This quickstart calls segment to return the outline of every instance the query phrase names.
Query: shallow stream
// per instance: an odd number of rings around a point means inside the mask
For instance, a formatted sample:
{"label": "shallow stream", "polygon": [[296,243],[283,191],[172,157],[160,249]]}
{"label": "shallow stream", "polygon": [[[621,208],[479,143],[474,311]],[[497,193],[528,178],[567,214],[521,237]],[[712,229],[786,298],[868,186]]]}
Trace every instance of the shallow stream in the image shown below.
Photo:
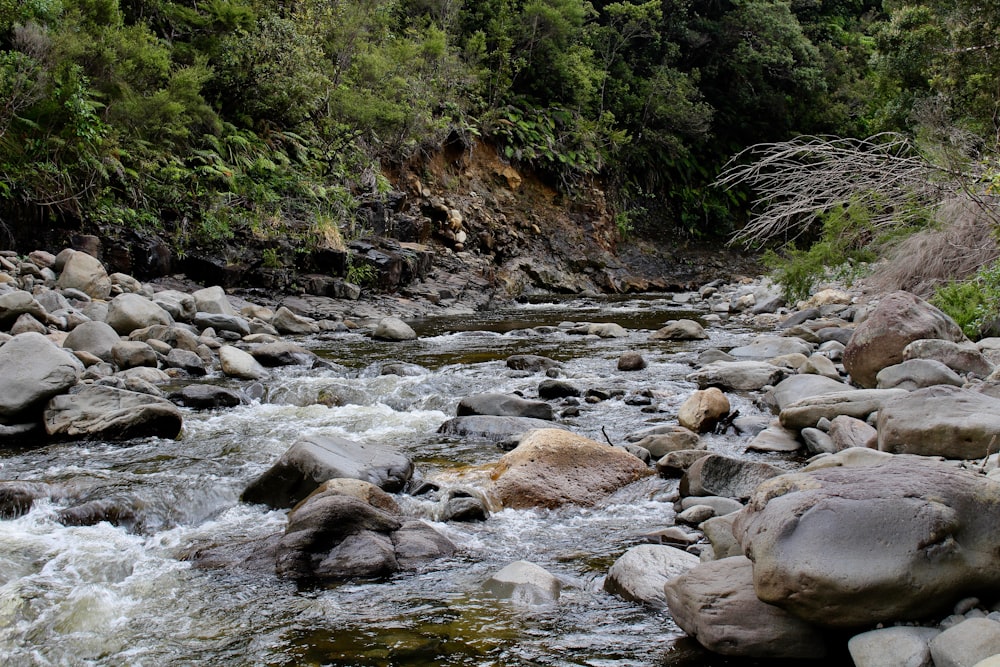
{"label": "shallow stream", "polygon": [[[544,375],[508,370],[504,359],[513,354],[541,354],[564,362],[560,377],[579,387],[618,391],[618,398],[580,406],[580,415],[563,420],[575,433],[622,442],[627,434],[671,419],[695,386],[683,379],[700,349],[738,345],[749,332],[737,327],[710,327],[711,339],[689,343],[650,343],[647,335],[670,319],[690,316],[669,299],[582,301],[516,306],[471,317],[415,322],[421,339],[411,343],[377,343],[358,333],[330,334],[299,340],[332,364],[330,369],[285,368],[257,387],[242,387],[260,399],[232,410],[185,413],[185,429],[176,441],[149,439],[125,443],[67,442],[29,450],[0,450],[0,479],[37,480],[57,485],[78,499],[122,497],[140,508],[137,524],[66,527],[55,520],[65,501],[40,501],[22,518],[0,521],[0,665],[590,665],[596,667],[677,664],[732,664],[725,660],[694,656],[674,642],[680,634],[666,612],[652,611],[603,592],[603,576],[617,557],[647,534],[672,524],[675,481],[652,477],[620,491],[600,507],[499,512],[480,523],[440,523],[437,503],[416,497],[399,497],[405,512],[428,520],[460,546],[456,556],[380,581],[346,583],[326,589],[301,590],[270,575],[196,568],[185,558],[200,547],[267,536],[284,529],[285,513],[239,503],[239,493],[302,434],[320,432],[395,446],[415,459],[418,476],[446,486],[476,486],[483,477],[480,467],[503,455],[494,442],[439,436],[436,429],[453,415],[461,397],[488,391],[519,392],[532,399]],[[481,584],[493,573],[518,558],[533,561],[564,580],[559,605],[526,608],[493,599]],[[616,322],[629,330],[629,338],[609,339],[567,334],[560,322]],[[417,376],[379,375],[381,366],[390,359],[419,364],[430,372]],[[649,363],[645,371],[617,372],[617,357],[626,350],[639,350]],[[711,450],[741,455],[746,437],[707,435]],[[760,414],[748,397],[732,394],[733,407],[745,415]],[[630,398],[644,396],[653,404],[645,410]],[[238,386],[220,376],[209,380]]]}

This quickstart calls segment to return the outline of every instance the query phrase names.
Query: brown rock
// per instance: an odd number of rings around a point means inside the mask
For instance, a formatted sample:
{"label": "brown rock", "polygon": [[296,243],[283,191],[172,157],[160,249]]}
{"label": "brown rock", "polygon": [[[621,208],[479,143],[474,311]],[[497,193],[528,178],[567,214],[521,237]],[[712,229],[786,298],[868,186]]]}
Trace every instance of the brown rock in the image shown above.
{"label": "brown rock", "polygon": [[719,388],[712,387],[704,390],[695,391],[681,406],[678,413],[678,421],[680,425],[697,433],[710,432],[730,410],[730,405],[728,400]]}

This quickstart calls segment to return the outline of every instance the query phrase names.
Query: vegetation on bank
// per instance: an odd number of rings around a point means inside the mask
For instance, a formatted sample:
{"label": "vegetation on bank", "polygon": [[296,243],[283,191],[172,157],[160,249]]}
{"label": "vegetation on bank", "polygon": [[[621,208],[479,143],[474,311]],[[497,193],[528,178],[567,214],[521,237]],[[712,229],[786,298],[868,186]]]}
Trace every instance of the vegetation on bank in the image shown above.
{"label": "vegetation on bank", "polygon": [[[357,207],[386,197],[388,168],[414,162],[445,147],[490,142],[507,159],[535,170],[571,196],[596,179],[609,194],[619,228],[632,234],[719,239],[742,227],[749,214],[769,211],[782,197],[746,187],[760,184],[736,177],[723,188],[710,185],[734,154],[755,161],[747,146],[766,145],[791,160],[784,186],[794,187],[799,173],[822,173],[816,147],[840,145],[883,160],[868,166],[888,173],[920,165],[916,178],[946,184],[954,197],[984,202],[998,185],[998,6],[983,0],[668,0],[609,2],[601,0],[293,0],[0,0],[0,239],[26,229],[57,225],[145,230],[169,240],[178,254],[236,238],[281,239],[302,248],[335,247],[357,232]],[[946,226],[936,199],[910,181],[895,190],[864,181],[840,200],[814,201],[769,232],[746,238],[769,244],[792,242],[782,250],[790,295],[808,285],[821,263],[862,262],[895,246],[902,232]],[[816,138],[813,147],[788,142],[802,135]],[[847,146],[836,137],[873,137]]]}

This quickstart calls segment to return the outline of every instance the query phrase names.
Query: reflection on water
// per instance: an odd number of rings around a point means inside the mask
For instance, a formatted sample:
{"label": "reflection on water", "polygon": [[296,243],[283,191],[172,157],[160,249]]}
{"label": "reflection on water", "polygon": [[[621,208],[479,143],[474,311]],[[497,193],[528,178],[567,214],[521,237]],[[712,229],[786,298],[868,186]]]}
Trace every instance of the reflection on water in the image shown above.
{"label": "reflection on water", "polygon": [[[396,447],[415,459],[419,475],[448,486],[481,484],[481,468],[503,453],[491,442],[436,434],[462,397],[486,391],[517,392],[533,398],[544,375],[509,370],[503,360],[514,354],[541,354],[563,362],[558,376],[582,389],[614,390],[620,398],[579,406],[579,414],[564,421],[572,430],[603,441],[605,431],[618,442],[632,431],[670,420],[694,386],[683,379],[697,350],[735,345],[745,331],[713,328],[710,340],[691,343],[649,343],[647,334],[671,319],[691,316],[666,299],[527,305],[474,317],[416,322],[421,340],[399,344],[377,343],[360,334],[324,335],[302,341],[333,364],[327,369],[278,369],[262,388],[263,401],[225,411],[186,414],[183,434],[176,442],[151,438],[129,443],[61,443],[34,450],[0,451],[0,478],[50,483],[58,492],[18,519],[0,521],[0,665],[186,665],[195,663],[245,665],[681,665],[689,653],[673,645],[678,633],[667,613],[648,610],[604,593],[603,576],[614,559],[648,533],[671,524],[674,482],[653,477],[623,490],[599,507],[536,511],[501,511],[483,523],[434,525],[460,546],[457,556],[379,581],[347,583],[321,590],[300,590],[268,573],[193,569],[186,558],[198,548],[265,537],[284,529],[285,514],[238,503],[239,493],[299,436],[319,432]],[[495,600],[480,588],[491,574],[518,558],[536,562],[564,581],[559,604],[526,609]],[[138,520],[131,526],[65,527],[56,518],[69,502],[113,497],[134,508]],[[628,338],[606,339],[567,333],[566,322],[617,322],[630,330]],[[642,372],[618,373],[615,362],[625,350],[640,350],[650,364]],[[413,376],[380,375],[381,366],[391,360],[419,364],[430,372]],[[407,497],[399,499],[406,513],[434,520],[433,500]],[[710,437],[711,449],[740,454],[745,441],[731,435]],[[759,411],[747,397],[730,397],[745,416]],[[646,409],[625,399],[642,394],[652,399]]]}

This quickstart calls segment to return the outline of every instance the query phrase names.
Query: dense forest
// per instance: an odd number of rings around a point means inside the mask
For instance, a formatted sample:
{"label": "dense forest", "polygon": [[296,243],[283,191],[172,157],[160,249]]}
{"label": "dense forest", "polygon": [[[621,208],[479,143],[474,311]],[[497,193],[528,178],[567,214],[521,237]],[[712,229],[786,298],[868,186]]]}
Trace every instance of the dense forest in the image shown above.
{"label": "dense forest", "polygon": [[745,220],[750,201],[746,189],[710,185],[730,157],[754,143],[784,141],[799,135],[866,137],[884,132],[900,133],[927,155],[961,143],[961,159],[975,162],[979,181],[994,178],[1000,129],[1000,5],[984,0],[664,0],[614,2],[574,0],[188,0],[0,0],[0,236],[19,227],[67,223],[157,230],[179,251],[225,239],[241,231],[300,237],[303,243],[350,234],[356,208],[389,192],[386,168],[431,154],[449,142],[467,146],[486,141],[513,163],[534,170],[570,196],[579,187],[598,181],[623,225],[637,234],[658,228],[695,239],[726,236]]}

